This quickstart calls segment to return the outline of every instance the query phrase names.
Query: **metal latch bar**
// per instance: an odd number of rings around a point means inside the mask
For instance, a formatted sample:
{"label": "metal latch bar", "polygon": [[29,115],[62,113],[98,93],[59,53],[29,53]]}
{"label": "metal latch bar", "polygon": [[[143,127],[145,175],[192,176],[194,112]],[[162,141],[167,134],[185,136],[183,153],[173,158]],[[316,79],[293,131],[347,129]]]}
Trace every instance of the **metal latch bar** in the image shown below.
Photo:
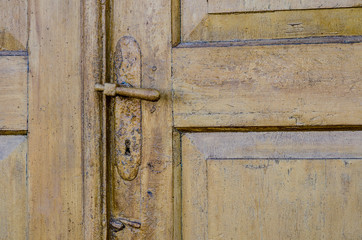
{"label": "metal latch bar", "polygon": [[134,98],[149,101],[158,101],[160,98],[160,94],[157,90],[153,89],[140,88],[128,87],[122,87],[115,85],[117,84],[109,83],[105,83],[104,85],[100,84],[96,84],[95,86],[95,90],[98,91],[102,92],[107,96],[120,96]]}

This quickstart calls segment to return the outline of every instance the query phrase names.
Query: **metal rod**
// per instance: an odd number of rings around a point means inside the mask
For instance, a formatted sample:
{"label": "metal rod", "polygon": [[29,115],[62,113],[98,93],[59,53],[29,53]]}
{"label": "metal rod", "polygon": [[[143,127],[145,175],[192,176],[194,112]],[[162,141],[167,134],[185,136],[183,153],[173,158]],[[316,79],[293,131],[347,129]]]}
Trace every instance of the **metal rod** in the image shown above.
{"label": "metal rod", "polygon": [[[160,98],[160,94],[157,90],[153,89],[140,88],[126,87],[116,87],[115,90],[116,95],[126,97],[136,98],[138,99],[150,101],[158,101]],[[105,88],[105,86],[101,84],[96,84],[95,86],[95,90],[104,92]],[[113,96],[115,95],[112,95],[107,94],[105,95]]]}

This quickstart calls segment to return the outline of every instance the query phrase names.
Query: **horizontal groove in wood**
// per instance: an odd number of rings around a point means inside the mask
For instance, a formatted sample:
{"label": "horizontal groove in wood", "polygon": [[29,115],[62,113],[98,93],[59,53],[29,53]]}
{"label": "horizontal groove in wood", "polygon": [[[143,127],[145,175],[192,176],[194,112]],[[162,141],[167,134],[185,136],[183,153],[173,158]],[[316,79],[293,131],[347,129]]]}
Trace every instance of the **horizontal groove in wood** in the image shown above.
{"label": "horizontal groove in wood", "polygon": [[0,130],[0,135],[27,135],[27,130]]}
{"label": "horizontal groove in wood", "polygon": [[346,0],[342,1],[338,0],[318,1],[310,1],[292,0],[286,1],[264,0],[257,0],[259,1],[252,0],[248,1],[242,0],[226,0],[222,1],[216,0],[208,0],[208,13],[242,13],[255,12],[278,11],[303,10],[321,9],[350,8],[361,6],[361,2],[358,0]]}
{"label": "horizontal groove in wood", "polygon": [[305,132],[312,131],[362,131],[362,125],[352,125],[348,126],[338,125],[331,125],[327,126],[255,126],[233,127],[181,127],[175,128],[181,132],[268,132],[289,131],[307,131]]}
{"label": "horizontal groove in wood", "polygon": [[28,52],[25,50],[23,51],[0,51],[0,56],[28,56]]}
{"label": "horizontal groove in wood", "polygon": [[178,44],[175,48],[192,48],[215,47],[223,47],[246,46],[256,46],[279,45],[290,45],[313,44],[337,44],[335,43],[346,44],[357,43],[362,42],[362,36],[329,36],[325,37],[315,37],[297,38],[273,39],[261,39],[251,40],[229,41],[221,41],[209,42],[205,41],[193,42],[186,42]]}

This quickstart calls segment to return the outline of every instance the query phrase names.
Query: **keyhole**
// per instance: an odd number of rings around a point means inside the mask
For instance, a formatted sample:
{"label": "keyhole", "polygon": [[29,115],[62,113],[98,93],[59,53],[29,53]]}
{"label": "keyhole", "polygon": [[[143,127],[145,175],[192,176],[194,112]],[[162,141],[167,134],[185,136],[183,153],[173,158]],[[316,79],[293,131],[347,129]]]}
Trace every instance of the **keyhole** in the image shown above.
{"label": "keyhole", "polygon": [[131,143],[130,140],[126,139],[125,142],[125,154],[126,156],[130,156],[131,155],[130,148]]}

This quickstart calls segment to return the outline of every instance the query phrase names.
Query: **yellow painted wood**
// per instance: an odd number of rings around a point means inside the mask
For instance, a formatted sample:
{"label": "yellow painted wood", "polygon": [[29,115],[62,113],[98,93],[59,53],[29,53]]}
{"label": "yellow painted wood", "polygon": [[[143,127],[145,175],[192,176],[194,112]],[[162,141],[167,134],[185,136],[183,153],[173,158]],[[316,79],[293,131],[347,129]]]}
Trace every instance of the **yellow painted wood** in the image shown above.
{"label": "yellow painted wood", "polygon": [[291,237],[295,239],[319,239],[325,237],[329,239],[357,239],[361,234],[359,219],[361,191],[360,191],[362,163],[362,132],[249,132],[247,133],[187,133],[182,136],[182,225],[183,239],[283,239]]}
{"label": "yellow painted wood", "polygon": [[101,134],[107,120],[103,118],[104,105],[100,103],[107,97],[96,92],[94,88],[97,83],[103,83],[105,77],[103,70],[104,64],[103,57],[103,53],[99,48],[104,44],[105,38],[99,37],[103,34],[102,23],[104,19],[105,6],[98,1],[84,1],[82,10],[83,18],[83,51],[82,58],[83,64],[82,68],[83,76],[83,135],[82,144],[83,150],[82,154],[83,160],[83,194],[83,209],[84,239],[93,240],[106,239],[107,235],[107,225],[106,186],[105,181],[107,177],[106,172],[106,165],[107,161],[104,147],[106,146],[105,135]]}
{"label": "yellow painted wood", "polygon": [[323,36],[349,36],[362,34],[362,8],[348,8],[344,9],[304,10],[282,11],[250,13],[214,14],[209,14],[204,16],[202,20],[192,30],[188,35],[183,34],[183,42],[203,41],[228,41],[239,40],[262,39],[297,38]]}
{"label": "yellow painted wood", "polygon": [[299,126],[322,125],[360,125],[362,114],[362,86],[361,80],[362,44],[318,44],[314,45],[293,45],[277,46],[186,48],[177,48],[173,50],[173,56],[174,126],[179,127],[213,127],[244,126]]}
{"label": "yellow painted wood", "polygon": [[[203,19],[207,17],[208,12],[207,7],[207,1],[184,0],[180,0],[181,4],[179,12],[180,12],[181,24],[181,30],[180,28],[181,36],[181,41],[185,41],[190,34],[200,23]],[[173,11],[178,11],[178,9],[174,7]]]}
{"label": "yellow painted wood", "polygon": [[25,136],[0,136],[0,213],[0,240],[17,239],[26,239],[27,227],[27,218],[28,214],[27,209],[26,171],[27,149],[27,140]]}
{"label": "yellow painted wood", "polygon": [[29,239],[83,239],[83,195],[82,136],[82,89],[81,66],[81,6],[79,1],[66,1],[30,0],[29,5],[30,10],[29,69],[29,151],[28,155],[29,189]]}
{"label": "yellow painted wood", "polygon": [[[172,122],[170,92],[171,81],[170,77],[171,73],[171,1],[167,0],[146,1],[113,1],[110,7],[112,13],[107,20],[112,23],[108,30],[112,37],[108,42],[109,52],[113,54],[118,40],[124,36],[132,36],[138,43],[141,49],[142,61],[141,84],[143,88],[152,88],[158,90],[162,98],[156,103],[142,101],[142,157],[139,176],[131,182],[113,181],[111,185],[114,196],[118,196],[118,200],[112,199],[119,205],[127,206],[129,210],[119,211],[113,205],[110,210],[113,216],[127,215],[127,217],[139,219],[141,223],[141,229],[136,229],[128,226],[123,230],[115,233],[115,239],[172,239],[173,233],[173,188],[172,181],[173,177],[172,156]],[[110,75],[110,79],[114,76]]]}
{"label": "yellow painted wood", "polygon": [[0,130],[8,131],[12,131],[27,130],[27,57],[21,56],[0,56],[0,126]]}
{"label": "yellow painted wood", "polygon": [[259,1],[251,0],[225,0],[221,1],[215,0],[208,0],[208,12],[211,13],[239,12],[256,11],[268,11],[279,10],[302,9],[310,9],[333,8],[350,7],[361,6],[362,2],[359,0],[330,0],[326,1],[320,0],[287,0],[289,1],[281,0],[257,0]]}
{"label": "yellow painted wood", "polygon": [[278,160],[215,160],[207,161],[208,191],[208,239],[231,239],[235,238],[244,239],[321,239],[325,238],[333,240],[348,239],[357,239],[361,236],[360,219],[361,206],[360,201],[362,194],[360,190],[362,164],[362,160],[336,160],[332,159],[324,160]]}
{"label": "yellow painted wood", "polygon": [[27,48],[28,33],[27,14],[27,7],[28,3],[27,0],[10,0],[12,1],[3,0],[0,4],[0,51],[7,50],[7,51],[24,50]]}

